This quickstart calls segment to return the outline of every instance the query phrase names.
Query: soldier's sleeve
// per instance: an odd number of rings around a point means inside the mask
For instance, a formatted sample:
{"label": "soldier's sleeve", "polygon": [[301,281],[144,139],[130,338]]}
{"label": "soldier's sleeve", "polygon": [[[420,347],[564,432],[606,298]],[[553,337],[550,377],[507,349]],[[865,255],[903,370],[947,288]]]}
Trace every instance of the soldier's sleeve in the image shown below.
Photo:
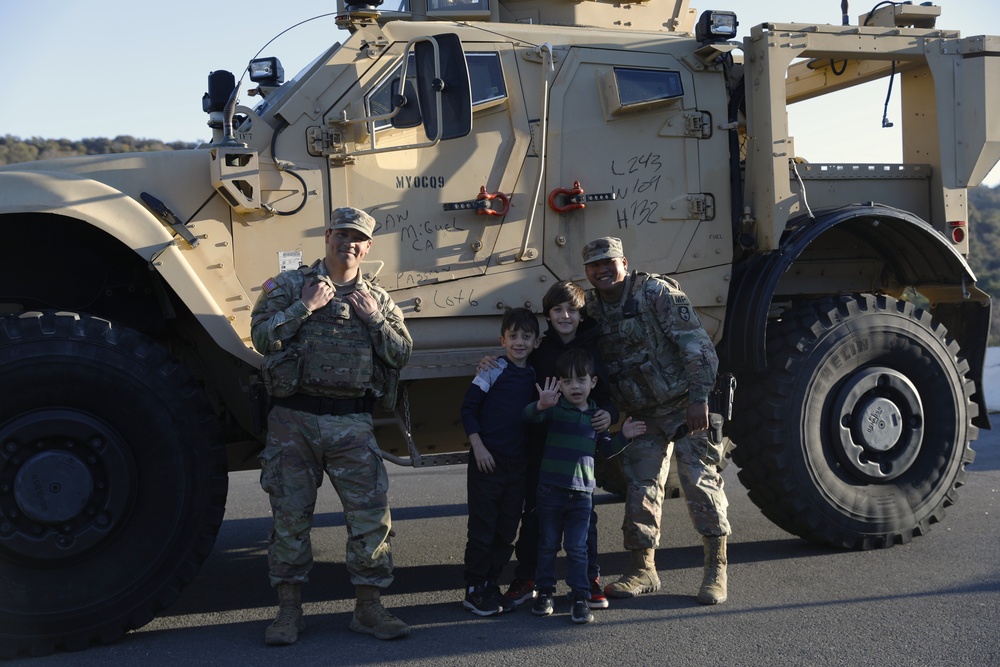
{"label": "soldier's sleeve", "polygon": [[259,352],[264,354],[282,349],[284,343],[296,335],[301,325],[311,314],[294,291],[293,286],[285,276],[281,275],[266,281],[251,313],[251,336],[254,347]]}
{"label": "soldier's sleeve", "polygon": [[656,281],[656,293],[649,295],[654,303],[654,309],[666,336],[674,341],[684,361],[689,389],[689,400],[693,403],[705,403],[714,387],[718,368],[718,357],[711,339],[705,331],[695,310],[685,293],[662,281]]}
{"label": "soldier's sleeve", "polygon": [[617,406],[613,402],[610,387],[610,377],[608,372],[601,359],[600,353],[595,344],[590,349],[597,379],[597,384],[594,388],[591,396],[597,404],[599,408],[607,411],[611,417],[611,423],[614,424],[618,422],[620,417],[620,412]]}
{"label": "soldier's sleeve", "polygon": [[374,351],[386,366],[396,369],[402,369],[408,361],[412,352],[413,342],[405,324],[403,314],[385,291],[372,289],[373,294],[379,302],[380,307],[369,326],[369,330]]}
{"label": "soldier's sleeve", "polygon": [[597,435],[597,451],[599,455],[605,458],[611,458],[618,455],[627,448],[629,441],[620,431],[613,436],[607,431]]}

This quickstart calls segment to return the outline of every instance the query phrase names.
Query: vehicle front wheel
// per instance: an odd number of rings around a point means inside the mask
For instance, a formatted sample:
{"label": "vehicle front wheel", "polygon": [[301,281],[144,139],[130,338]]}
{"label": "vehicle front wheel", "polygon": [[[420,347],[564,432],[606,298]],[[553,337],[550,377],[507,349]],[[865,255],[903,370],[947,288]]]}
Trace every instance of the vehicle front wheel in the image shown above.
{"label": "vehicle front wheel", "polygon": [[228,484],[225,455],[216,418],[203,391],[164,347],[135,331],[85,314],[34,312],[0,319],[0,522],[0,567],[4,577],[0,597],[0,654],[47,654],[57,647],[80,650],[95,640],[108,642],[148,622],[175,599],[183,586],[191,581],[210,552],[223,517]]}

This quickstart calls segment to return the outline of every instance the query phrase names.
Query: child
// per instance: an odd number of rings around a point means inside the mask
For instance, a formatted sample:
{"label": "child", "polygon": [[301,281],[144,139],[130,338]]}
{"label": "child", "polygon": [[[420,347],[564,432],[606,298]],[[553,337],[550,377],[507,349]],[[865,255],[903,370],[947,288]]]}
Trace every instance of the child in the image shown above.
{"label": "child", "polygon": [[[583,349],[591,354],[598,383],[591,395],[599,407],[594,416],[593,426],[597,432],[605,431],[619,419],[619,412],[611,402],[610,384],[596,347],[596,322],[584,317],[585,291],[572,281],[560,281],[549,288],[543,298],[542,305],[548,327],[537,348],[529,357],[529,363],[535,369],[536,383],[543,386],[547,378],[557,376],[556,361],[566,350]],[[504,597],[517,605],[535,597],[535,577],[538,549],[538,523],[535,494],[546,431],[542,424],[530,424],[528,432],[527,456],[528,460],[524,506],[515,549],[517,564],[514,570],[514,578]],[[597,514],[593,511],[588,536],[588,576],[591,594],[587,605],[592,609],[608,608],[608,602],[600,582],[600,571],[597,559]],[[489,368],[492,357],[487,357],[479,368]]]}
{"label": "child", "polygon": [[524,499],[526,458],[524,421],[520,418],[524,408],[535,396],[535,372],[528,363],[528,357],[538,344],[539,326],[536,316],[527,308],[516,308],[507,312],[502,319],[500,341],[506,352],[497,361],[496,367],[479,372],[466,392],[461,409],[461,419],[472,446],[468,468],[468,521],[465,569],[466,593],[463,606],[479,616],[488,616],[515,609],[515,605],[504,598],[496,581],[510,558]]}
{"label": "child", "polygon": [[592,424],[592,417],[598,406],[589,397],[598,381],[594,374],[592,357],[586,350],[573,349],[560,356],[557,363],[558,379],[547,378],[544,387],[538,386],[539,400],[524,407],[524,420],[546,423],[547,431],[536,497],[539,526],[539,547],[536,582],[538,594],[531,611],[540,617],[553,613],[553,596],[555,589],[555,561],[562,539],[567,558],[567,583],[571,589],[570,598],[572,602],[571,620],[575,623],[588,623],[594,619],[587,602],[591,590],[587,574],[587,537],[592,509],[592,496],[595,486],[594,457],[598,450],[607,458],[619,454],[633,438],[645,432],[645,424],[627,419],[618,435],[613,437],[606,431],[598,434]]}

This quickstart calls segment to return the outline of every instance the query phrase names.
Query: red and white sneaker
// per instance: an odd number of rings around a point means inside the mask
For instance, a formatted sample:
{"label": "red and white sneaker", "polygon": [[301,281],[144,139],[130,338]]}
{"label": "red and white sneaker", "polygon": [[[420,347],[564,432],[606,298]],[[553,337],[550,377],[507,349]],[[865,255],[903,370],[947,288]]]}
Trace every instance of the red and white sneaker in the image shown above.
{"label": "red and white sneaker", "polygon": [[516,605],[519,605],[526,601],[536,597],[535,584],[534,580],[524,580],[515,578],[512,582],[508,590],[502,597]]}
{"label": "red and white sneaker", "polygon": [[604,609],[608,608],[609,604],[608,600],[603,591],[599,578],[591,580],[590,585],[589,598],[587,601],[587,606],[591,609]]}

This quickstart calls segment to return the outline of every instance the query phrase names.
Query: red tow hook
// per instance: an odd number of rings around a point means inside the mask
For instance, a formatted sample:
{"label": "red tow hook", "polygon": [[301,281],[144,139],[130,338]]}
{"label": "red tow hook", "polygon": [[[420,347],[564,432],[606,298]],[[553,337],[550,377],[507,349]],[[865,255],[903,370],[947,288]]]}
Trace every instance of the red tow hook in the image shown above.
{"label": "red tow hook", "polygon": [[[485,186],[481,186],[480,192],[476,200],[488,202],[484,207],[477,210],[477,214],[485,215],[504,216],[509,210],[509,198],[501,192],[491,193],[486,192]],[[493,208],[491,202],[495,199],[499,199],[502,204],[502,208],[498,210]]]}
{"label": "red tow hook", "polygon": [[[485,186],[481,186],[479,194],[475,200],[460,202],[447,203],[443,204],[443,210],[447,211],[470,210],[474,210],[479,215],[485,215],[502,216],[506,215],[509,210],[509,197],[501,192],[491,193],[487,192]],[[502,208],[496,210],[493,205],[493,200],[499,200],[502,204]]]}
{"label": "red tow hook", "polygon": [[[579,182],[580,181],[574,181],[573,189],[557,188],[552,191],[548,198],[548,203],[553,210],[560,213],[575,209],[585,209],[584,197],[583,199],[584,191]],[[567,203],[562,205],[556,203],[557,196],[565,196]]]}

